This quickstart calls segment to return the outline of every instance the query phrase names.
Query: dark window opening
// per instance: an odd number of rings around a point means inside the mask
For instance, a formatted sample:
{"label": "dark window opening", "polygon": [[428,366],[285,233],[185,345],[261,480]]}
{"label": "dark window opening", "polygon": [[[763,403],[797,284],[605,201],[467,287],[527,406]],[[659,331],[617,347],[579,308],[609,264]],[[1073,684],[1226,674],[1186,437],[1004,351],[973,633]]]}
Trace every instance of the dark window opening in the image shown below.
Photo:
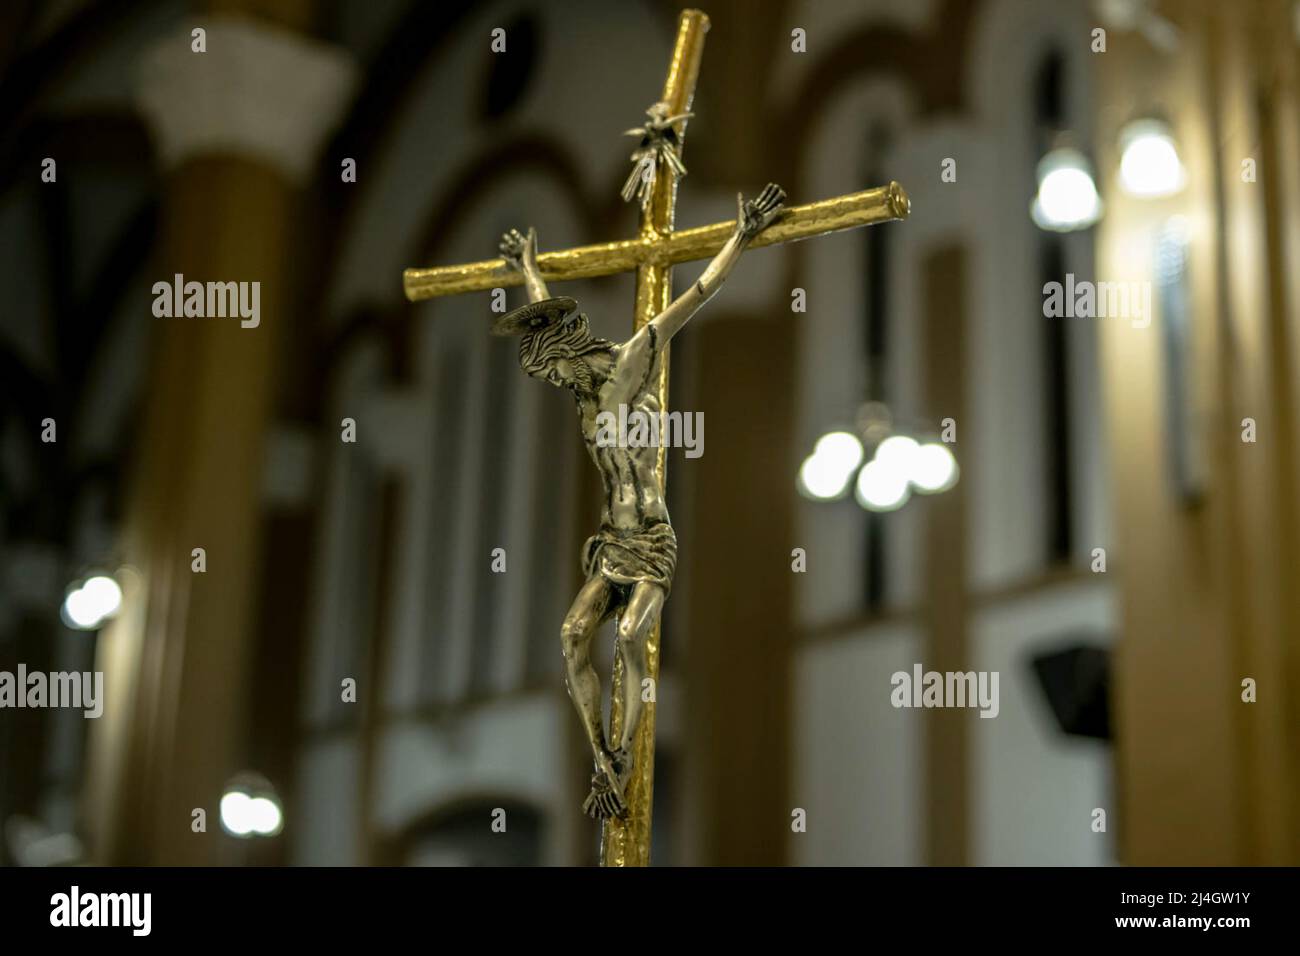
{"label": "dark window opening", "polygon": [[532,14],[525,12],[505,27],[506,53],[489,52],[488,71],[483,97],[481,114],[484,120],[496,120],[517,107],[525,96],[537,63],[540,48],[538,22]]}
{"label": "dark window opening", "polygon": [[[888,403],[887,374],[889,293],[888,286],[890,229],[869,228],[863,231],[864,337],[867,400]],[[864,595],[867,611],[879,610],[885,605],[888,584],[885,539],[885,515],[866,511],[864,526]],[[868,133],[868,162],[864,182],[886,182],[880,168],[889,146],[889,135],[883,127],[875,124]]]}
{"label": "dark window opening", "polygon": [[[1074,492],[1071,470],[1071,424],[1069,402],[1069,329],[1064,318],[1045,316],[1042,336],[1044,477],[1046,491],[1045,544],[1048,563],[1069,563],[1073,548],[1072,520]],[[1051,51],[1038,69],[1035,100],[1036,122],[1042,134],[1038,143],[1038,156],[1052,147],[1051,137],[1066,124],[1063,58],[1058,51]],[[1033,291],[1034,308],[1042,314],[1041,288],[1048,282],[1064,282],[1067,267],[1063,239],[1058,235],[1038,230],[1039,281]]]}

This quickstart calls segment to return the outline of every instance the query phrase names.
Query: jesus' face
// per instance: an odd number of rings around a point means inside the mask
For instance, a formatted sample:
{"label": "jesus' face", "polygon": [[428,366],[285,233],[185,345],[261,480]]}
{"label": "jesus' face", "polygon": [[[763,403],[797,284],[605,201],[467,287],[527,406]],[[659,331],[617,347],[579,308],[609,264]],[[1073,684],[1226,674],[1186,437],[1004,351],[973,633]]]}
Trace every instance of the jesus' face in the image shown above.
{"label": "jesus' face", "polygon": [[588,394],[598,387],[608,373],[613,357],[610,343],[592,337],[589,332],[586,316],[580,314],[576,319],[563,327],[544,330],[524,337],[520,350],[520,364],[530,376],[561,388],[566,388],[577,394]]}
{"label": "jesus' face", "polygon": [[576,387],[573,362],[566,358],[561,357],[545,364],[544,368],[534,373],[534,377],[542,379],[558,387]]}

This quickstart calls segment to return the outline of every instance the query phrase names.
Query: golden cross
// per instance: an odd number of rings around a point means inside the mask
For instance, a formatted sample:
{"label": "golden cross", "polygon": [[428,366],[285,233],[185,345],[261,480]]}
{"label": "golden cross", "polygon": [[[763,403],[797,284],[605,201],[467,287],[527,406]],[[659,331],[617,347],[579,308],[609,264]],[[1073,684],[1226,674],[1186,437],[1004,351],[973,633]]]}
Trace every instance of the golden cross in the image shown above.
{"label": "golden cross", "polygon": [[[671,304],[672,265],[710,257],[719,252],[736,225],[733,221],[673,232],[677,179],[669,173],[655,177],[650,203],[642,212],[637,238],[539,254],[537,260],[543,279],[556,281],[612,275],[636,269],[637,275],[633,332],[638,331]],[[906,192],[893,181],[886,186],[791,208],[752,240],[751,247],[759,247],[907,217],[910,207]],[[626,791],[627,816],[604,821],[600,861],[607,866],[645,866],[649,861],[653,776],[655,703],[648,701],[635,737],[633,774]],[[523,274],[499,258],[464,265],[404,270],[404,291],[410,301],[523,284]],[[668,104],[670,117],[690,111],[709,19],[701,10],[684,10],[680,15],[678,31],[661,100]],[[621,658],[616,658],[611,704],[610,739],[617,739],[622,727]],[[647,676],[658,685],[660,630],[657,623],[647,641]],[[660,408],[668,410],[668,361],[665,353],[657,386]],[[661,483],[665,480],[666,448],[659,446],[657,468]],[[684,138],[684,119],[678,127],[679,138]]]}

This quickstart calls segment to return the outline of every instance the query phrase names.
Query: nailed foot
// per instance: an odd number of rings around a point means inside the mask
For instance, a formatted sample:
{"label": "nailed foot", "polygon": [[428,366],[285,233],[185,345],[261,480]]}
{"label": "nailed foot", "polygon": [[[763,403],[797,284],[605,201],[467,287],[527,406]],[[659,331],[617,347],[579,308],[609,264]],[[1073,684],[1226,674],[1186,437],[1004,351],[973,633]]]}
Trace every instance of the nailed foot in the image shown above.
{"label": "nailed foot", "polygon": [[623,797],[614,780],[604,772],[599,771],[592,776],[591,790],[583,805],[583,812],[594,819],[607,819],[626,816],[627,810]]}
{"label": "nailed foot", "polygon": [[627,810],[624,793],[630,769],[630,760],[620,752],[610,754],[601,752],[596,758],[591,790],[583,805],[583,812],[595,819],[607,819],[626,816]]}

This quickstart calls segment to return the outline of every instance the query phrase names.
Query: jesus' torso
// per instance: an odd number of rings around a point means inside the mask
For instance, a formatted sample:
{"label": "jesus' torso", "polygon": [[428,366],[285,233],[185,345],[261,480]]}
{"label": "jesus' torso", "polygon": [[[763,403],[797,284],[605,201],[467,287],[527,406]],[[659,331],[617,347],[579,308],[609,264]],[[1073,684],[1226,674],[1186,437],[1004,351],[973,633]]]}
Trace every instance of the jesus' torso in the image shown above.
{"label": "jesus' torso", "polygon": [[639,531],[669,520],[663,489],[656,472],[658,448],[654,446],[630,447],[622,444],[623,434],[614,445],[600,439],[609,435],[606,428],[603,437],[598,418],[604,411],[619,419],[621,403],[627,405],[624,421],[639,411],[658,422],[661,409],[657,394],[660,358],[656,355],[647,374],[638,374],[639,386],[628,399],[626,389],[618,387],[620,376],[636,370],[618,360],[625,356],[618,356],[612,375],[595,393],[579,394],[577,398],[582,434],[587,451],[600,473],[603,487],[602,525],[625,531]]}

